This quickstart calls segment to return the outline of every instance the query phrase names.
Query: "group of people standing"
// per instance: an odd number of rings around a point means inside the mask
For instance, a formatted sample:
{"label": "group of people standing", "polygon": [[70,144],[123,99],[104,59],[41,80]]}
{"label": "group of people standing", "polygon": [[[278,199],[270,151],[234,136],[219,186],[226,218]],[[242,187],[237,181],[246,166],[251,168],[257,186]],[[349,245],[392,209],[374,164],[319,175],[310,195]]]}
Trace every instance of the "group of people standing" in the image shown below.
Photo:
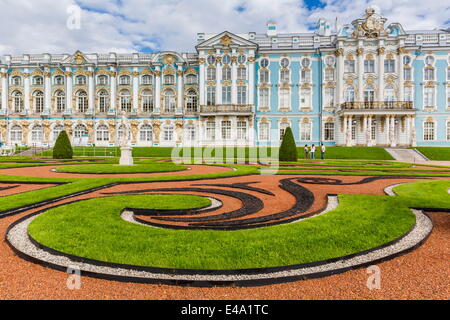
{"label": "group of people standing", "polygon": [[[304,150],[305,155],[305,159],[309,159],[315,160],[316,158],[316,147],[314,144],[310,147],[307,145],[305,145]],[[325,160],[326,147],[323,143],[320,145],[321,159],[324,160]]]}

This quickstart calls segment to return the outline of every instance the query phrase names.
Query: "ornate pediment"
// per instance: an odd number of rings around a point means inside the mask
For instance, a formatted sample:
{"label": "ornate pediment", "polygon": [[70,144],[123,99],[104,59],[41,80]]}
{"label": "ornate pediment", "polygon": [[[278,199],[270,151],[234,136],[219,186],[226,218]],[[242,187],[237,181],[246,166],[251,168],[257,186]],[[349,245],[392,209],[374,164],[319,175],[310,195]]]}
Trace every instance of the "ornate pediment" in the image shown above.
{"label": "ornate pediment", "polygon": [[377,38],[381,36],[385,36],[388,34],[385,27],[386,18],[383,17],[375,12],[375,9],[371,8],[366,9],[366,14],[365,18],[356,20],[352,23],[355,29],[352,35],[353,38]]}
{"label": "ornate pediment", "polygon": [[69,57],[65,60],[62,62],[65,63],[80,65],[87,64],[91,63],[81,51],[76,51],[73,55]]}
{"label": "ornate pediment", "polygon": [[197,48],[206,49],[215,47],[219,46],[227,48],[231,46],[247,47],[252,48],[257,48],[257,44],[235,34],[226,31],[222,33],[214,36],[197,45]]}

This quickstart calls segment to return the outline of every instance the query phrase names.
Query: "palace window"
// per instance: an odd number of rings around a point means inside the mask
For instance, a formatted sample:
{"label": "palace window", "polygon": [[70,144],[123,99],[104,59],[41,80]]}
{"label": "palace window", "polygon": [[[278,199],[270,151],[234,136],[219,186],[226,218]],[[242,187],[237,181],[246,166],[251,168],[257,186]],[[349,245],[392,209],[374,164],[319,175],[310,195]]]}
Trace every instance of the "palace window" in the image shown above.
{"label": "palace window", "polygon": [[191,85],[197,84],[197,76],[193,74],[190,74],[186,76],[186,84]]}
{"label": "palace window", "polygon": [[153,112],[154,107],[154,103],[153,92],[150,90],[143,90],[141,94],[142,107],[142,111],[145,112]]}
{"label": "palace window", "polygon": [[126,75],[123,75],[119,77],[119,85],[130,85],[131,81],[131,77]]}
{"label": "palace window", "polygon": [[212,86],[208,86],[207,89],[207,105],[210,106],[214,106],[215,104],[215,100],[216,88]]}
{"label": "palace window", "polygon": [[168,85],[172,85],[175,84],[175,76],[173,75],[165,75],[164,78],[164,84]]}
{"label": "palace window", "polygon": [[260,88],[259,91],[259,104],[260,108],[269,108],[269,89],[267,88]]}
{"label": "palace window", "polygon": [[283,83],[289,83],[290,81],[290,70],[288,69],[282,69],[280,72],[280,82]]}
{"label": "palace window", "polygon": [[412,87],[406,87],[405,85],[404,90],[404,97],[405,101],[410,102],[414,101],[413,100],[413,91]]}
{"label": "palace window", "polygon": [[324,124],[324,137],[325,141],[333,141],[334,139],[335,126],[334,123],[328,122]]}
{"label": "palace window", "polygon": [[230,140],[231,138],[231,121],[222,121],[221,124],[221,126],[222,140]]}
{"label": "palace window", "polygon": [[86,85],[87,83],[87,77],[82,75],[80,75],[75,78],[75,84],[78,85]]}
{"label": "palace window", "polygon": [[55,142],[59,136],[59,135],[64,129],[65,128],[61,125],[56,125],[55,127],[54,125],[53,132],[53,142]]}
{"label": "palace window", "polygon": [[237,89],[237,102],[239,105],[243,105],[247,104],[247,87],[245,86],[238,86]]}
{"label": "palace window", "polygon": [[429,66],[432,66],[433,65],[435,60],[433,56],[427,56],[425,59],[425,64]]}
{"label": "palace window", "polygon": [[449,141],[450,141],[450,121],[447,121],[446,124],[446,140]]}
{"label": "palace window", "polygon": [[76,95],[77,106],[79,114],[80,113],[85,113],[88,109],[88,96],[86,92],[84,91],[78,91]]}
{"label": "palace window", "polygon": [[385,87],[385,90],[384,101],[387,108],[394,108],[395,94],[394,89],[392,85],[389,85]]}
{"label": "palace window", "polygon": [[212,67],[207,69],[207,80],[210,81],[215,81],[216,79],[216,68]]}
{"label": "palace window", "polygon": [[237,124],[237,139],[240,140],[247,140],[247,122],[245,121],[238,121]]}
{"label": "palace window", "polygon": [[424,106],[427,107],[434,107],[435,105],[435,88],[433,87],[425,87],[424,90]]}
{"label": "palace window", "polygon": [[246,67],[238,67],[237,72],[237,79],[240,80],[246,80],[247,76],[247,71]]}
{"label": "palace window", "polygon": [[352,140],[356,140],[356,135],[357,123],[356,121],[352,121],[351,126],[351,138]]}
{"label": "palace window", "polygon": [[231,60],[231,59],[230,55],[227,55],[223,56],[222,62],[225,64],[228,64],[226,65],[230,64]]}
{"label": "palace window", "polygon": [[281,88],[279,92],[280,92],[280,97],[279,108],[290,108],[290,89],[288,88]]}
{"label": "palace window", "polygon": [[349,86],[346,88],[345,95],[345,101],[348,103],[353,103],[355,100],[355,91],[353,86]]}
{"label": "palace window", "polygon": [[309,68],[311,64],[311,60],[308,58],[304,58],[301,63],[302,67],[305,68]]}
{"label": "palace window", "polygon": [[374,73],[375,71],[375,61],[371,59],[369,60],[365,60],[364,63],[364,72],[367,73]]}
{"label": "palace window", "polygon": [[375,100],[375,91],[372,85],[370,85],[366,87],[364,91],[364,103],[365,101],[366,108],[371,108],[373,107],[373,103]]}
{"label": "palace window", "polygon": [[149,142],[153,140],[153,131],[151,126],[149,125],[143,125],[140,130],[140,141]]}
{"label": "palace window", "polygon": [[196,140],[196,130],[194,125],[188,125],[186,129],[185,130],[185,134],[186,140],[191,142]]}
{"label": "palace window", "polygon": [[435,79],[435,72],[434,68],[426,68],[424,71],[424,80],[427,81],[434,81]]}
{"label": "palace window", "polygon": [[20,126],[16,125],[15,125],[11,128],[11,141],[14,142],[21,142],[23,137],[22,136],[22,128]]}
{"label": "palace window", "polygon": [[301,73],[301,82],[304,83],[310,83],[311,81],[311,71],[309,70],[302,70]]}
{"label": "palace window", "polygon": [[107,85],[108,83],[108,77],[105,75],[101,75],[97,77],[97,81],[98,85]]}
{"label": "palace window", "polygon": [[261,67],[263,68],[267,68],[269,65],[269,60],[267,58],[263,58],[260,63]]}
{"label": "palace window", "polygon": [[170,142],[168,141],[173,141],[174,137],[174,130],[173,126],[166,126],[164,127],[163,136],[163,141]]}
{"label": "palace window", "polygon": [[328,68],[326,69],[325,70],[325,81],[329,82],[330,81],[334,81],[335,79],[335,72],[334,68]]}
{"label": "palace window", "polygon": [[109,130],[107,126],[105,125],[102,125],[98,126],[96,134],[97,141],[109,141]]}
{"label": "palace window", "polygon": [[65,78],[62,76],[55,76],[54,80],[54,84],[57,85],[64,85],[65,83]]}
{"label": "palace window", "polygon": [[325,91],[325,107],[329,107],[330,108],[334,107],[334,103],[335,89],[333,88],[326,88]]}
{"label": "palace window", "polygon": [[371,140],[376,140],[377,130],[377,124],[376,120],[372,120],[370,124],[371,126]]}
{"label": "palace window", "polygon": [[403,64],[405,65],[409,65],[411,62],[411,57],[409,56],[404,56],[403,59]]}
{"label": "palace window", "polygon": [[23,111],[24,105],[24,104],[22,92],[16,91],[12,93],[13,98],[14,112],[18,113]]}
{"label": "palace window", "polygon": [[247,60],[245,55],[241,54],[237,57],[239,58],[237,59],[239,64],[244,64],[246,61]]}
{"label": "palace window", "polygon": [[430,122],[426,121],[428,122],[424,122],[424,140],[427,141],[431,141],[435,140],[435,124],[434,122]]}
{"label": "palace window", "polygon": [[270,137],[270,124],[265,122],[263,122],[259,124],[259,140],[262,141],[269,141]]}
{"label": "palace window", "polygon": [[34,125],[31,132],[31,141],[34,142],[41,142],[43,139],[43,127],[40,125]]}
{"label": "palace window", "polygon": [[283,122],[284,123],[279,124],[279,137],[280,141],[283,140],[285,133],[287,129],[290,125],[291,124],[287,123]]}
{"label": "palace window", "polygon": [[447,88],[447,108],[450,108],[450,88]]}
{"label": "palace window", "polygon": [[19,76],[14,76],[13,78],[12,76],[11,83],[14,86],[21,86],[22,84],[22,78]]}
{"label": "palace window", "polygon": [[384,72],[387,73],[394,73],[395,71],[395,60],[393,59],[386,59],[384,62]]}
{"label": "palace window", "polygon": [[109,109],[109,95],[107,91],[103,90],[101,90],[98,94],[98,105],[99,111],[100,113],[104,113],[108,111]]}
{"label": "palace window", "polygon": [[325,61],[327,66],[329,66],[330,67],[335,65],[335,58],[332,56],[327,56]]}
{"label": "palace window", "polygon": [[81,124],[75,127],[74,133],[74,137],[79,139],[83,137],[83,136],[88,134],[88,132],[85,126]]}
{"label": "palace window", "polygon": [[344,63],[344,72],[347,73],[354,73],[355,71],[355,61],[353,60],[345,60]]}
{"label": "palace window", "polygon": [[36,86],[42,86],[44,83],[43,77],[39,76],[35,76],[34,78],[33,76],[33,85]]}
{"label": "palace window", "polygon": [[33,95],[34,108],[36,113],[42,113],[44,108],[44,95],[42,91],[36,91]]}
{"label": "palace window", "polygon": [[172,90],[166,90],[164,93],[164,111],[170,113],[171,113],[175,112],[176,106],[176,101],[175,92]]}
{"label": "palace window", "polygon": [[222,72],[222,79],[223,81],[227,81],[231,80],[231,68],[229,67],[223,67]]}
{"label": "palace window", "polygon": [[306,123],[302,122],[300,127],[301,129],[301,141],[311,141],[311,139],[312,133],[311,135],[312,129],[312,125],[310,122]]}
{"label": "palace window", "polygon": [[269,81],[269,70],[260,70],[260,83],[268,83]]}
{"label": "palace window", "polygon": [[131,100],[131,95],[129,91],[127,90],[121,90],[119,94],[120,102],[120,106],[121,110],[127,112],[131,112],[132,105]]}
{"label": "palace window", "polygon": [[186,111],[189,112],[196,112],[197,110],[198,102],[198,98],[197,94],[195,90],[190,90],[187,92],[186,99]]}
{"label": "palace window", "polygon": [[403,72],[403,76],[405,81],[411,81],[412,79],[412,72],[411,68],[404,68]]}
{"label": "palace window", "polygon": [[210,120],[206,122],[206,139],[209,141],[214,141],[215,139],[215,121]]}
{"label": "palace window", "polygon": [[300,108],[310,108],[311,106],[311,89],[307,88],[302,88],[300,91]]}
{"label": "palace window", "polygon": [[153,82],[153,77],[150,75],[143,75],[141,78],[141,84],[144,85],[151,85]]}
{"label": "palace window", "polygon": [[222,89],[222,104],[231,104],[231,86],[223,86]]}
{"label": "palace window", "polygon": [[207,59],[208,64],[211,65],[215,64],[216,60],[215,56],[211,55],[209,55]]}
{"label": "palace window", "polygon": [[280,63],[280,64],[282,68],[286,68],[289,67],[290,62],[288,58],[283,58]]}

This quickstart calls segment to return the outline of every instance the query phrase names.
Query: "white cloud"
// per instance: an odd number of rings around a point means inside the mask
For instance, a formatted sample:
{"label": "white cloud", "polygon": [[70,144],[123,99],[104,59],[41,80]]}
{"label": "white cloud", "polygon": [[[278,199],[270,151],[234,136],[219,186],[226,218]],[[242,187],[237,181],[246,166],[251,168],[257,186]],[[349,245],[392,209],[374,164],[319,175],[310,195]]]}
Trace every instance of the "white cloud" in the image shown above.
{"label": "white cloud", "polygon": [[[398,0],[394,2],[390,0],[322,0],[327,6],[309,11],[301,0],[227,0],[221,1],[201,0],[34,0],[0,0],[0,10],[6,19],[0,20],[0,54],[41,53],[71,53],[78,49],[87,52],[129,52],[149,48],[153,50],[195,51],[196,32],[217,33],[226,30],[238,33],[245,33],[251,31],[264,32],[267,20],[274,20],[278,22],[280,32],[304,32],[322,16],[334,23],[337,15],[341,24],[350,22],[354,19],[362,16],[367,5],[375,5],[390,22],[401,22],[406,29],[432,29],[439,27],[449,26],[450,8],[445,1],[428,1],[425,5],[423,0]],[[80,30],[70,30],[65,26],[68,18],[67,8],[75,2],[83,7]]]}

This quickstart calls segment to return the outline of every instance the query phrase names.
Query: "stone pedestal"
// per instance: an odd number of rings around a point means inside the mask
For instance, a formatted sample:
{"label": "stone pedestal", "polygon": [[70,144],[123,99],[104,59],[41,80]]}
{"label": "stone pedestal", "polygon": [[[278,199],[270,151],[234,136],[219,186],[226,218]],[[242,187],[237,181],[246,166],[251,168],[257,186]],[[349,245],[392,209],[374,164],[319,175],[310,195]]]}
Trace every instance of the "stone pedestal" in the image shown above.
{"label": "stone pedestal", "polygon": [[134,161],[132,155],[132,148],[130,147],[121,147],[121,152],[120,165],[123,166],[132,166],[134,165]]}

